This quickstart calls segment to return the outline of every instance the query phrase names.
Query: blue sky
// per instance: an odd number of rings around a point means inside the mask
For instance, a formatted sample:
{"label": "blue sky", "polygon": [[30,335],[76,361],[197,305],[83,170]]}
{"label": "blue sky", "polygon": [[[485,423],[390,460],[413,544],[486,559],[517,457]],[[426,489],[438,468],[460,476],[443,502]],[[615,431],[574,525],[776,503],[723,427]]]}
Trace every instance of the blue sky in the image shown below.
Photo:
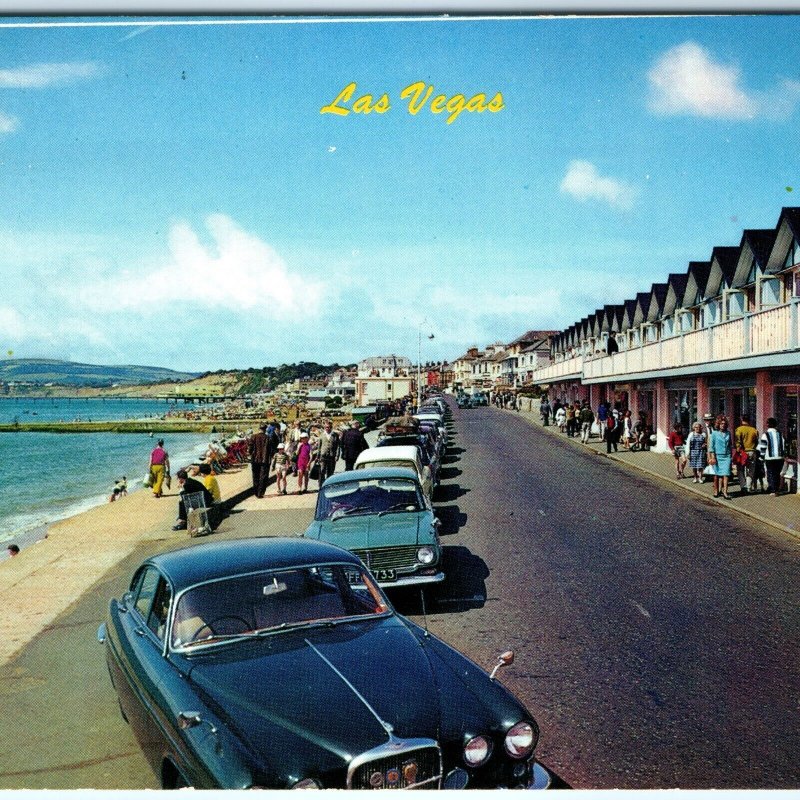
{"label": "blue sky", "polygon": [[[126,26],[16,27],[6,18],[0,37],[0,353],[104,363],[150,364],[199,371],[307,360],[344,363],[391,351],[415,358],[420,330],[423,359],[454,358],[470,346],[511,339],[530,328],[561,329],[607,303],[621,302],[724,245],[739,244],[742,229],[774,227],[782,206],[800,204],[797,135],[800,94],[800,16],[316,21],[270,24],[161,25],[150,17]],[[400,91],[419,80],[434,87],[434,95],[503,95],[501,111],[463,112],[451,123],[426,107],[412,116]],[[385,114],[320,114],[351,81],[358,96],[388,94],[391,107]]]}

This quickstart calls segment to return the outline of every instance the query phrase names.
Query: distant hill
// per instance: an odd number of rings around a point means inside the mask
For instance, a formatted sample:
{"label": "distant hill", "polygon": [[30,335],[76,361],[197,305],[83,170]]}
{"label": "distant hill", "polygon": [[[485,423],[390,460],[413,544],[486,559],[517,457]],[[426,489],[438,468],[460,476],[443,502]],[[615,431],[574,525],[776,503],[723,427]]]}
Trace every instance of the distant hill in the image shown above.
{"label": "distant hill", "polygon": [[41,385],[50,383],[63,386],[88,387],[108,387],[115,384],[130,385],[161,383],[173,383],[191,380],[198,377],[199,373],[186,373],[158,367],[131,365],[110,366],[94,365],[50,359],[9,359],[0,361],[0,381],[9,382],[26,382]]}

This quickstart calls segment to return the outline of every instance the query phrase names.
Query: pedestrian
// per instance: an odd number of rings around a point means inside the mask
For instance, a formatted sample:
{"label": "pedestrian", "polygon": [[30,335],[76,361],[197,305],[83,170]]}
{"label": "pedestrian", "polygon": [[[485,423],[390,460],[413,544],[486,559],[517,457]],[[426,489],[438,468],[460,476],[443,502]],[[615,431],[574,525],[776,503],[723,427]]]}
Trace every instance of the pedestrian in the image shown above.
{"label": "pedestrian", "polygon": [[559,406],[555,413],[555,423],[559,428],[560,432],[564,433],[566,426],[566,419],[567,417],[565,408],[560,405]]}
{"label": "pedestrian", "polygon": [[158,439],[156,448],[151,452],[149,466],[149,473],[150,483],[152,487],[153,496],[157,498],[161,497],[163,493],[163,486],[166,476],[169,471],[169,457],[167,452],[164,448],[164,439]]}
{"label": "pedestrian", "polygon": [[732,455],[732,438],[728,428],[727,418],[720,416],[718,422],[718,428],[712,431],[708,451],[709,462],[714,468],[714,497],[721,497],[730,501],[731,497],[728,493],[728,484],[731,473]]}
{"label": "pedestrian", "polygon": [[741,443],[737,443],[732,456],[732,464],[736,467],[737,477],[740,487],[740,494],[747,494],[746,479],[745,474],[749,458]]}
{"label": "pedestrian", "polygon": [[579,414],[579,419],[581,427],[581,440],[584,444],[588,444],[590,438],[592,425],[594,421],[594,415],[588,403],[584,402],[583,406]]}
{"label": "pedestrian", "polygon": [[109,502],[116,502],[119,498],[120,494],[120,490],[116,485],[113,489],[112,493],[109,498]]}
{"label": "pedestrian", "polygon": [[673,426],[673,430],[669,435],[667,441],[668,447],[672,452],[675,460],[676,478],[680,479],[684,477],[684,472],[687,461],[685,451],[685,439],[681,423],[677,423]]}
{"label": "pedestrian", "polygon": [[265,423],[260,425],[259,432],[252,437],[249,448],[249,452],[251,463],[252,481],[254,493],[257,498],[263,498],[268,480],[269,466],[269,439],[266,432],[268,427]]}
{"label": "pedestrian", "polygon": [[613,447],[614,452],[618,452],[618,447],[620,428],[613,414],[608,414],[606,417],[605,424],[603,430],[603,436],[606,442],[607,453],[611,453]]}
{"label": "pedestrian", "polygon": [[575,421],[575,410],[572,404],[568,403],[565,408],[565,424],[567,436],[571,439],[574,435]]}
{"label": "pedestrian", "polygon": [[[178,483],[181,488],[178,509],[178,517],[175,524],[172,529],[175,531],[187,529],[187,509],[184,500],[184,495],[201,492],[203,494],[204,502],[207,509],[211,509],[213,505],[213,497],[210,492],[203,483],[194,478],[189,477],[186,469],[179,469],[176,475]],[[209,519],[209,527],[213,526]]]}
{"label": "pedestrian", "polygon": [[308,474],[311,463],[311,446],[309,442],[309,434],[303,430],[300,434],[300,443],[297,449],[297,459],[296,463],[297,475],[297,494],[303,494],[307,492],[308,488]]}
{"label": "pedestrian", "polygon": [[315,455],[319,463],[319,487],[321,488],[324,482],[329,476],[334,474],[337,460],[339,456],[340,440],[338,432],[333,431],[331,420],[325,420],[315,450]]}
{"label": "pedestrian", "polygon": [[760,452],[757,448],[753,456],[751,492],[759,491],[763,494],[766,490],[764,481],[766,476],[765,463],[761,456]]}
{"label": "pedestrian", "polygon": [[777,429],[777,420],[771,416],[767,421],[767,430],[761,435],[758,445],[758,449],[765,466],[767,481],[767,490],[773,496],[777,496],[780,488],[781,472],[785,457],[785,445],[783,436]]}
{"label": "pedestrian", "polygon": [[353,470],[355,462],[359,454],[370,447],[360,429],[360,424],[358,420],[353,420],[349,428],[342,434],[340,442],[342,456],[345,461],[345,469],[349,471]]}
{"label": "pedestrian", "polygon": [[19,545],[12,543],[7,546],[7,553],[8,557],[14,557],[18,555],[20,551]]}
{"label": "pedestrian", "polygon": [[288,474],[291,470],[291,459],[287,452],[287,445],[282,442],[278,444],[277,451],[273,459],[272,465],[275,470],[276,476],[276,495],[287,495],[287,480]]}
{"label": "pedestrian", "polygon": [[741,423],[736,429],[734,435],[734,440],[737,447],[740,445],[747,455],[747,462],[743,469],[738,470],[738,478],[742,492],[745,493],[752,489],[755,455],[758,445],[759,435],[757,430],[751,423],[748,415],[744,414],[741,417]]}
{"label": "pedestrian", "polygon": [[540,414],[543,422],[543,426],[545,427],[549,426],[549,420],[551,412],[551,406],[546,395],[542,400],[540,406]]}
{"label": "pedestrian", "polygon": [[694,483],[703,483],[703,471],[706,466],[707,441],[701,422],[697,421],[692,425],[692,431],[687,438],[688,461],[694,475],[693,480]]}

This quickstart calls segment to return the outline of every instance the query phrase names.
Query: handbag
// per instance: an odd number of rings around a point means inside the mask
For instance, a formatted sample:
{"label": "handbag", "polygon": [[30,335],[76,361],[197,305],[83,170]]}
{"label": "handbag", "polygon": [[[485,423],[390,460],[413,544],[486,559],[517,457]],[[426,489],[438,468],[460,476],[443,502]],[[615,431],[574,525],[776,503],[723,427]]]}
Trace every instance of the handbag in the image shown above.
{"label": "handbag", "polygon": [[319,462],[316,460],[309,470],[309,479],[314,480],[318,480],[320,471]]}

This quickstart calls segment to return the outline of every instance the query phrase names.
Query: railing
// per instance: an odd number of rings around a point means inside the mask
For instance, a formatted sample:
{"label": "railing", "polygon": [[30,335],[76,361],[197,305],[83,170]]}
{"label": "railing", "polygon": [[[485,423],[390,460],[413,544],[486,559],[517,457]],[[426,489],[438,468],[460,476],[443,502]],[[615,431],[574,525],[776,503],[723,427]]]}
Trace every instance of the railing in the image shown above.
{"label": "railing", "polygon": [[706,328],[670,337],[660,341],[630,348],[611,355],[597,354],[585,358],[578,356],[534,371],[534,381],[538,383],[552,382],[562,376],[581,371],[584,379],[594,379],[670,369],[680,366],[698,365],[735,359],[747,356],[762,355],[800,348],[800,298],[793,298],[790,303],[756,312]]}

